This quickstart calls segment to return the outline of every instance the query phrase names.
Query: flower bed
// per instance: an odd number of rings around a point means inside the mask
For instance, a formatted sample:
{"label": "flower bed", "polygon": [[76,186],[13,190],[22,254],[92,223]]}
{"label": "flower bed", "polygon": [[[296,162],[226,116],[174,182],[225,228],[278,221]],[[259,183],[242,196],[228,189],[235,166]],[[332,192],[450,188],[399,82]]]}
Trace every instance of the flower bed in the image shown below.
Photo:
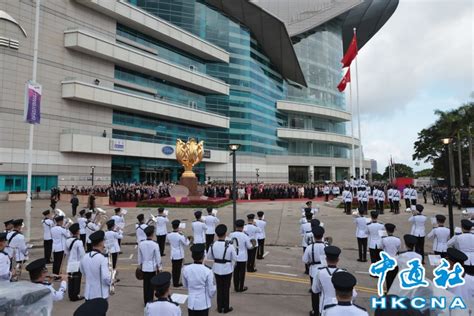
{"label": "flower bed", "polygon": [[137,203],[137,207],[150,208],[164,207],[171,208],[199,208],[212,207],[217,208],[225,206],[231,204],[232,200],[226,198],[206,199],[208,200],[200,199],[194,199],[190,200],[183,198],[179,203],[173,198],[165,198],[163,199],[155,199],[140,201]]}

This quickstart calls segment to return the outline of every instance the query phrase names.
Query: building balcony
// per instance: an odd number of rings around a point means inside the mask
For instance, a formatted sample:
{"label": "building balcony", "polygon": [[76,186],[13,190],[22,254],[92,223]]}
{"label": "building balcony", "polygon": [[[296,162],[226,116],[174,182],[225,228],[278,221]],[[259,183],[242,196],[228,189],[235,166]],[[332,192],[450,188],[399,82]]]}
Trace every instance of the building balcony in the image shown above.
{"label": "building balcony", "polygon": [[[280,138],[288,139],[311,140],[315,141],[331,143],[340,144],[347,146],[352,146],[352,140],[351,136],[348,136],[334,133],[322,132],[310,130],[299,129],[281,128],[277,128],[277,136]],[[354,143],[357,148],[360,143],[358,139],[354,139]]]}
{"label": "building balcony", "polygon": [[294,102],[294,101],[281,100],[283,101],[277,101],[277,109],[286,112],[297,113],[326,118],[336,121],[344,122],[351,121],[352,114],[349,112],[335,109],[316,105]]}
{"label": "building balcony", "polygon": [[65,47],[74,50],[99,58],[112,62],[123,67],[156,77],[189,88],[206,93],[228,95],[229,93],[229,85],[220,80],[212,77],[169,62],[165,60],[125,45],[120,44],[83,30],[68,30],[64,32],[65,36]]}
{"label": "building balcony", "polygon": [[72,81],[62,81],[62,98],[67,99],[104,106],[120,110],[137,113],[141,113],[146,115],[168,119],[174,121],[181,122],[197,126],[201,126],[229,128],[229,118],[216,114],[170,103],[162,100],[153,99],[119,91],[109,88],[72,80]]}
{"label": "building balcony", "polygon": [[229,63],[229,53],[221,48],[202,39],[184,30],[179,28],[168,22],[128,3],[126,1],[108,0],[76,0],[77,2],[103,14],[111,17],[120,23],[130,27],[147,35],[206,60],[212,61]]}
{"label": "building balcony", "polygon": [[[176,160],[175,145],[160,144],[102,137],[98,135],[75,133],[73,130],[60,135],[60,152],[65,153],[78,153],[100,155],[107,155],[126,156]],[[204,158],[202,162],[219,163],[227,163],[228,159],[228,151],[209,150],[209,158]],[[168,150],[164,150],[163,147],[171,147],[174,151]]]}

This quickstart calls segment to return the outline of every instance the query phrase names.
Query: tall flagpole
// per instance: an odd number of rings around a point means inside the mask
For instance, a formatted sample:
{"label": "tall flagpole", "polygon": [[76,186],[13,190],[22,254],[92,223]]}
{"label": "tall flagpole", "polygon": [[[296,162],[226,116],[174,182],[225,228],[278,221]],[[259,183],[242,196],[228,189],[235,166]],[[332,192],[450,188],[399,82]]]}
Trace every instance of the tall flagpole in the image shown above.
{"label": "tall flagpole", "polygon": [[[366,174],[363,171],[363,158],[362,149],[361,128],[360,112],[359,95],[359,87],[358,66],[358,61],[357,63],[358,58],[357,54],[355,58],[356,79],[356,90],[357,96],[356,100],[357,104],[357,110],[358,130],[358,136],[360,144],[359,147],[359,175],[360,177]],[[357,40],[356,31],[356,27],[352,30],[354,31],[354,35]]]}
{"label": "tall flagpole", "polygon": [[[352,172],[352,176],[356,177],[355,152],[355,148],[354,129],[354,108],[352,98],[352,82],[351,80],[349,87],[350,85],[350,99],[349,99],[351,114],[351,137],[352,145],[351,143],[352,149],[351,155],[352,157],[352,167],[351,165]],[[350,71],[350,67],[349,65],[349,70],[347,71]]]}
{"label": "tall flagpole", "polygon": [[[32,180],[32,171],[33,149],[34,124],[30,123],[29,126],[29,137],[28,160],[27,190],[27,197],[25,203],[25,209],[26,235],[25,237],[28,242],[30,240],[31,232],[31,212],[32,196],[31,192]],[[32,82],[36,84],[37,76],[38,49],[39,28],[40,12],[40,4],[41,0],[36,0],[35,24],[34,37],[34,50],[33,54],[32,77]]]}

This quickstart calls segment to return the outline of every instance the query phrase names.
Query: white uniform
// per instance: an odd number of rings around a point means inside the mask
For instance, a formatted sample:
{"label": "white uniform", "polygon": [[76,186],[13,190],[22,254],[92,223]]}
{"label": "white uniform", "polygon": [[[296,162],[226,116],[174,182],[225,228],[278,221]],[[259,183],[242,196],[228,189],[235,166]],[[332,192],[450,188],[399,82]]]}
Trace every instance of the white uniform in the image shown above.
{"label": "white uniform", "polygon": [[160,250],[158,245],[155,241],[151,240],[145,240],[140,242],[138,246],[138,265],[141,265],[142,272],[153,272],[161,269],[162,266]]}
{"label": "white uniform", "polygon": [[391,257],[395,257],[399,252],[401,247],[401,242],[399,238],[394,236],[386,236],[382,237],[382,247],[383,251],[387,252]]}
{"label": "white uniform", "polygon": [[51,233],[51,229],[55,226],[54,221],[48,218],[46,218],[42,220],[43,232],[43,239],[46,240],[51,240],[52,238]]}
{"label": "white uniform", "polygon": [[446,227],[436,227],[432,229],[432,230],[427,236],[427,238],[433,240],[433,251],[440,252],[446,252],[447,250],[447,243],[450,237],[450,230]]}
{"label": "white uniform", "polygon": [[255,240],[256,242],[255,247],[259,246],[258,245],[258,239],[257,237],[258,235],[261,231],[256,225],[252,224],[246,224],[244,227],[244,233],[245,233],[249,236],[250,240]]}
{"label": "white uniform", "polygon": [[7,240],[9,241],[9,246],[12,250],[16,261],[23,261],[27,259],[28,255],[28,251],[25,240],[23,234],[15,231],[11,231],[7,236]]}
{"label": "white uniform", "polygon": [[411,189],[410,192],[410,199],[413,200],[417,200],[417,190],[415,189]]}
{"label": "white uniform", "polygon": [[322,316],[343,316],[347,315],[354,316],[367,316],[369,315],[365,309],[361,307],[351,303],[340,302],[340,303],[329,306],[327,308],[323,313]]}
{"label": "white uniform", "polygon": [[111,283],[111,275],[108,266],[108,259],[102,254],[94,250],[83,256],[80,265],[80,270],[85,277],[84,296],[86,300],[90,300],[96,298],[102,298],[107,299],[109,295],[109,287]]}
{"label": "white uniform", "polygon": [[234,269],[233,264],[237,258],[236,252],[234,246],[226,241],[220,240],[216,240],[210,247],[208,254],[208,260],[214,260],[214,263],[212,269],[213,272],[218,275],[227,275],[233,272]]}
{"label": "white uniform", "polygon": [[403,198],[405,199],[409,199],[411,198],[410,189],[408,188],[404,188],[403,191]]}
{"label": "white uniform", "polygon": [[[84,246],[83,245],[80,239],[79,239],[75,237],[71,237],[67,239],[66,244],[65,252],[68,257],[68,265],[69,265],[74,262],[80,263],[80,262],[85,254]],[[78,272],[76,271],[67,271],[70,272]]]}
{"label": "white uniform", "polygon": [[165,315],[168,316],[181,316],[181,309],[180,309],[178,304],[169,301],[168,299],[164,298],[159,298],[157,301],[153,302],[147,304],[145,308],[145,316]]}
{"label": "white uniform", "polygon": [[468,307],[466,308],[469,310],[474,310],[474,276],[467,274],[464,275],[465,282],[463,285],[452,288],[447,289],[456,296],[457,296],[461,297]]}
{"label": "white uniform", "polygon": [[88,221],[86,224],[85,230],[86,236],[86,243],[90,244],[91,242],[89,238],[90,235],[96,231],[97,231],[101,228],[98,225],[91,221]]}
{"label": "white uniform", "polygon": [[257,219],[256,221],[255,219],[255,224],[260,230],[257,234],[257,240],[264,239],[266,238],[266,234],[265,229],[267,224],[268,223],[264,220]]}
{"label": "white uniform", "polygon": [[401,197],[400,191],[397,189],[393,189],[392,194],[392,200],[395,201],[400,201]]}
{"label": "white uniform", "polygon": [[329,186],[324,186],[323,189],[323,194],[327,195],[328,194],[330,193],[330,189]]}
{"label": "white uniform", "polygon": [[389,200],[392,200],[393,198],[394,193],[394,189],[391,188],[387,190],[387,196]]}
{"label": "white uniform", "polygon": [[215,233],[215,228],[220,222],[220,221],[217,217],[212,215],[209,215],[205,217],[204,222],[205,223],[207,228],[206,230],[206,234],[210,235],[214,235]]}
{"label": "white uniform", "polygon": [[352,193],[350,191],[344,190],[342,194],[342,197],[343,201],[347,203],[348,202],[352,202]]}
{"label": "white uniform", "polygon": [[53,243],[52,248],[53,252],[58,252],[65,251],[66,247],[66,241],[69,236],[70,236],[69,231],[65,228],[61,226],[56,226],[51,229],[51,233],[53,241]]}
{"label": "white uniform", "polygon": [[207,228],[206,224],[204,222],[198,221],[193,221],[192,224],[192,228],[194,239],[194,244],[204,244],[205,242],[205,235]]}
{"label": "white uniform", "polygon": [[123,238],[123,234],[120,232],[110,231],[106,231],[105,234],[105,246],[109,254],[110,253],[117,253],[121,251],[120,246],[118,242],[118,240]]}
{"label": "white uniform", "polygon": [[340,193],[340,188],[337,186],[333,186],[332,190],[332,194],[335,195],[339,195]]}
{"label": "white uniform", "polygon": [[46,282],[44,283],[37,283],[43,285],[50,290],[52,297],[53,302],[59,301],[63,299],[64,297],[64,293],[66,292],[67,288],[67,282],[65,281],[61,281],[60,288],[57,290],[55,290],[52,284]]}
{"label": "white uniform", "polygon": [[167,224],[169,223],[169,219],[165,216],[159,215],[156,218],[156,235],[158,236],[162,236],[167,235],[168,231],[167,230]]}
{"label": "white uniform", "polygon": [[367,238],[368,236],[368,225],[366,217],[360,216],[353,219],[353,220],[356,225],[356,238]]}
{"label": "white uniform", "polygon": [[379,234],[379,231],[384,230],[384,225],[378,222],[371,222],[367,224],[368,233],[369,237],[368,242],[368,248],[375,249],[381,249],[382,247],[382,242],[381,238]]}
{"label": "white uniform", "polygon": [[377,199],[380,202],[378,203],[383,202],[385,201],[385,194],[383,190],[378,190]]}
{"label": "white uniform", "polygon": [[183,235],[177,232],[172,232],[168,234],[166,238],[170,245],[171,249],[171,260],[179,260],[184,259],[185,254],[184,251],[184,246],[188,246],[190,243],[188,239]]}
{"label": "white uniform", "polygon": [[474,266],[474,234],[472,233],[461,233],[463,234],[453,236],[448,242],[448,247],[453,247],[463,252],[468,258],[464,263],[464,265],[470,266]]}
{"label": "white uniform", "polygon": [[216,288],[212,271],[207,267],[202,264],[191,264],[184,267],[182,272],[183,286],[188,289],[188,309],[199,311],[208,309],[211,307],[212,299],[216,293]]}
{"label": "white uniform", "polygon": [[137,243],[139,243],[142,241],[147,239],[146,235],[144,231],[144,229],[149,225],[143,224],[137,224],[139,223],[135,224],[135,228],[136,234]]}
{"label": "white uniform", "polygon": [[115,225],[123,229],[125,226],[125,221],[123,216],[121,215],[114,215],[109,219],[114,220]]}
{"label": "white uniform", "polygon": [[374,189],[372,193],[373,197],[373,199],[378,201],[378,197],[379,191],[378,189]]}
{"label": "white uniform", "polygon": [[[320,293],[320,313],[322,312],[325,306],[337,303],[335,290],[333,285],[331,279],[334,274],[346,270],[333,266],[327,266],[318,268],[311,287],[313,293]],[[353,298],[355,298],[357,294],[353,289]]]}
{"label": "white uniform", "polygon": [[401,270],[405,268],[408,268],[407,262],[413,259],[419,259],[420,261],[422,260],[422,256],[419,254],[413,251],[406,251],[408,252],[403,252],[398,255],[397,260],[397,264],[399,268],[399,270]]}
{"label": "white uniform", "polygon": [[79,229],[80,235],[85,235],[86,233],[86,229],[87,219],[84,217],[79,217],[77,220],[78,225],[79,223]]}
{"label": "white uniform", "polygon": [[233,245],[236,249],[237,256],[236,259],[237,262],[246,262],[248,259],[248,249],[251,249],[252,247],[249,236],[248,237],[245,233],[238,231],[237,231],[230,233],[229,238],[234,241]]}
{"label": "white uniform", "polygon": [[311,222],[306,222],[300,226],[300,234],[302,237],[302,247],[304,248],[308,246],[307,241],[307,237],[306,235],[310,233],[312,234]]}
{"label": "white uniform", "polygon": [[423,215],[414,215],[409,218],[408,221],[412,223],[411,234],[417,237],[424,237],[425,235],[425,223],[427,219],[427,217]]}
{"label": "white uniform", "polygon": [[12,275],[11,274],[10,270],[11,260],[7,252],[3,251],[0,251],[0,282],[5,281],[10,281]]}
{"label": "white uniform", "polygon": [[308,246],[305,251],[302,258],[302,262],[309,265],[309,275],[313,278],[316,276],[318,268],[322,266],[326,265],[324,248],[328,245],[322,241],[316,241],[316,242]]}
{"label": "white uniform", "polygon": [[361,201],[364,202],[368,202],[369,198],[369,194],[368,191],[361,191]]}

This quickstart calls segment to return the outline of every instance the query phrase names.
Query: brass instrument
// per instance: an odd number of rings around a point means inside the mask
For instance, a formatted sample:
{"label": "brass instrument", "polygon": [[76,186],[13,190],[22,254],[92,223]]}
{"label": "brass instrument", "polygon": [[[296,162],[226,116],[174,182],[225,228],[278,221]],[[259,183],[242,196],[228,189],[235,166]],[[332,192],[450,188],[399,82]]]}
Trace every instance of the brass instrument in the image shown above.
{"label": "brass instrument", "polygon": [[252,245],[252,249],[255,249],[257,246],[257,240],[255,239],[250,239],[250,241]]}
{"label": "brass instrument", "polygon": [[63,227],[66,228],[67,228],[75,222],[70,218],[66,217],[66,214],[60,209],[54,209],[55,217],[57,217],[62,216],[64,219]]}
{"label": "brass instrument", "polygon": [[95,211],[96,212],[95,217],[93,222],[100,227],[99,230],[102,230],[104,226],[108,220],[108,216],[106,215],[106,211],[100,208],[96,208]]}
{"label": "brass instrument", "polygon": [[156,224],[157,222],[157,216],[154,216],[150,211],[149,213],[150,217],[147,223],[146,223],[147,225]]}
{"label": "brass instrument", "polygon": [[191,235],[187,237],[190,242],[190,246],[192,246],[194,243],[194,237]]}
{"label": "brass instrument", "polygon": [[329,236],[327,237],[325,237],[324,240],[329,246],[332,245],[333,242],[333,238]]}
{"label": "brass instrument", "polygon": [[109,286],[109,293],[110,295],[114,295],[115,293],[115,285],[118,281],[117,276],[117,270],[113,269],[113,263],[111,255],[109,251],[108,262],[108,266],[111,277],[111,282]]}
{"label": "brass instrument", "polygon": [[182,175],[182,177],[190,178],[194,178],[195,174],[192,170],[193,167],[203,160],[204,146],[204,142],[200,141],[198,144],[195,138],[190,138],[187,142],[183,142],[181,139],[177,139],[176,144],[176,158],[179,163],[184,167],[185,171]]}
{"label": "brass instrument", "polygon": [[353,217],[359,217],[360,215],[359,211],[357,209],[352,212]]}

